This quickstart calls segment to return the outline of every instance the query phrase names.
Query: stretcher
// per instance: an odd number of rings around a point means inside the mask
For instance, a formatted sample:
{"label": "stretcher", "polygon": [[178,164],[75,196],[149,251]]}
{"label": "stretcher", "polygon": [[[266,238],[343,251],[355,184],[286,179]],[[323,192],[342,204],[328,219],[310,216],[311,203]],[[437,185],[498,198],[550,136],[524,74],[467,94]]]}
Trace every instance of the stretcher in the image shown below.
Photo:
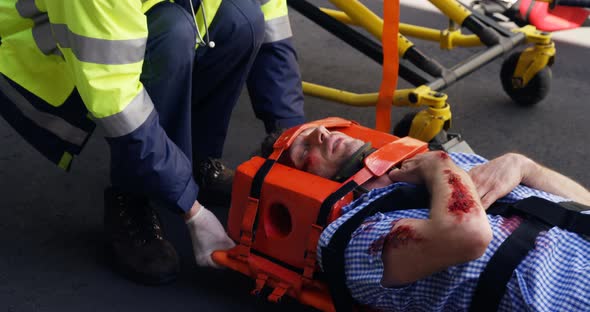
{"label": "stretcher", "polygon": [[[358,125],[357,123],[339,118],[327,118],[287,130],[274,144],[274,152],[266,159],[256,156],[239,166],[235,173],[227,230],[230,237],[237,242],[237,246],[227,251],[217,251],[211,256],[216,263],[251,277],[256,282],[251,294],[260,296],[266,293],[269,301],[278,302],[285,296],[289,296],[304,304],[323,311],[335,311],[327,284],[318,273],[316,250],[319,237],[324,227],[339,216],[341,208],[353,200],[352,191],[372,177],[382,175],[406,159],[428,150],[427,143],[410,137],[400,138],[393,135]],[[344,182],[340,183],[283,165],[277,161],[301,130],[322,125],[329,129],[339,131],[372,144],[377,150],[364,159],[364,168]]]}
{"label": "stretcher", "polygon": [[[274,143],[272,154],[267,158],[255,156],[238,167],[235,174],[227,228],[229,236],[238,244],[230,250],[213,252],[212,259],[218,264],[248,276],[254,281],[253,295],[266,297],[269,301],[277,303],[287,296],[321,311],[353,311],[352,306],[358,311],[372,311],[369,307],[357,306],[346,285],[345,250],[353,232],[371,213],[427,207],[430,200],[426,188],[399,187],[393,192],[358,210],[335,230],[328,242],[321,247],[323,269],[320,273],[317,256],[318,242],[324,228],[342,214],[342,208],[353,200],[352,192],[371,178],[381,176],[405,160],[428,150],[427,143],[410,137],[400,138],[390,134],[361,126],[355,122],[334,117],[311,122],[288,130]],[[574,202],[554,203],[545,199],[533,196],[513,203],[496,203],[485,212],[508,217],[519,214],[524,220],[501,245],[487,263],[477,282],[469,311],[495,311],[502,299],[513,271],[535,245],[537,234],[555,227],[583,235],[590,235],[590,215],[578,213],[590,208]],[[363,159],[363,167],[348,179],[340,183],[283,165],[280,161],[282,155],[302,131],[320,125],[372,144],[377,149]]]}
{"label": "stretcher", "polygon": [[[239,166],[235,176],[228,222],[228,234],[238,244],[230,250],[213,252],[212,258],[218,264],[246,275],[254,280],[253,295],[264,296],[270,301],[278,304],[286,295],[321,311],[374,311],[367,307],[356,304],[346,285],[345,251],[352,234],[369,215],[380,212],[428,207],[430,200],[427,189],[401,186],[360,209],[341,223],[321,249],[323,270],[319,270],[317,251],[319,238],[324,228],[342,214],[342,208],[353,200],[352,192],[371,178],[381,176],[405,160],[429,150],[426,143],[410,137],[399,138],[393,135],[361,126],[352,121],[332,117],[312,122],[288,130],[273,144],[273,152],[268,158],[254,157]],[[469,311],[496,311],[504,295],[514,270],[534,247],[537,235],[555,227],[586,236],[590,234],[590,215],[579,213],[590,208],[574,202],[555,203],[539,197],[532,196],[510,204],[496,202],[485,213],[506,217],[521,216],[523,220],[493,254],[477,281]],[[363,159],[363,167],[349,178],[340,183],[280,164],[281,156],[301,132],[320,125],[372,144],[377,149]]]}
{"label": "stretcher", "polygon": [[[287,0],[289,6],[379,64],[383,64],[383,81],[379,92],[367,93],[357,93],[304,81],[303,88],[305,94],[352,106],[369,107],[376,106],[376,129],[387,132],[391,131],[391,106],[426,108],[410,116],[408,127],[395,127],[402,130],[394,134],[401,136],[408,135],[426,142],[431,141],[437,134],[451,126],[451,111],[447,95],[441,91],[497,58],[508,55],[502,66],[500,76],[503,88],[514,101],[521,105],[533,105],[541,101],[548,94],[551,77],[551,70],[556,50],[550,34],[529,25],[510,30],[500,26],[497,22],[481,13],[471,10],[455,0],[429,0],[433,5],[449,18],[449,26],[445,29],[434,29],[399,22],[399,2],[395,0],[384,0],[383,19],[358,0],[329,0],[335,8],[318,7],[306,0]],[[485,46],[486,48],[450,68],[445,67],[434,59],[424,54],[410,41],[408,37],[439,42],[441,49],[450,50],[459,47]],[[416,88],[395,90],[398,75]],[[366,36],[354,28],[361,28],[373,37]],[[517,47],[525,45],[527,49],[515,51]],[[468,30],[471,34],[462,34],[462,28]]]}

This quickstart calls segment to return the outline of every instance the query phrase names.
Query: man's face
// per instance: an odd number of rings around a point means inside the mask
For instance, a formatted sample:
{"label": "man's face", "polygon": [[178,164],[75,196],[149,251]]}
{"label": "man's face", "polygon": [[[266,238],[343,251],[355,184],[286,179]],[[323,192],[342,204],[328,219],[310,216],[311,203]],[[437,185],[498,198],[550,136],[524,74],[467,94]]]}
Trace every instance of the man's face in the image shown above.
{"label": "man's face", "polygon": [[327,178],[332,178],[351,156],[360,148],[364,145],[363,141],[351,137],[343,133],[335,131],[330,131],[320,125],[319,127],[311,128],[305,130],[295,138],[287,153],[289,160],[295,168]]}

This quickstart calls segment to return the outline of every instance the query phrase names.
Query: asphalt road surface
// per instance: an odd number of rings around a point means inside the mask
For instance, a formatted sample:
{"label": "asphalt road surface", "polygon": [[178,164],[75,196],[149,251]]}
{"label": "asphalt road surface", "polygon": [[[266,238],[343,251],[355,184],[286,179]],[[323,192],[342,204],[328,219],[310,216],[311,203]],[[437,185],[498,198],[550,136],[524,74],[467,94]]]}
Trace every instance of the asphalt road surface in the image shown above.
{"label": "asphalt road surface", "polygon": [[[248,294],[254,282],[228,270],[199,269],[194,264],[187,234],[181,219],[166,211],[162,211],[165,228],[180,254],[182,261],[181,277],[172,284],[160,287],[146,287],[129,281],[110,271],[102,246],[102,191],[108,180],[108,148],[99,132],[93,137],[69,174],[61,172],[38,154],[0,118],[0,296],[0,311],[304,311],[308,309],[294,303],[270,304]],[[558,40],[551,91],[544,101],[533,107],[519,107],[502,90],[499,77],[501,60],[494,61],[447,89],[453,114],[453,131],[462,134],[477,153],[490,158],[512,151],[524,153],[590,187],[587,161],[590,156],[587,139],[590,128],[590,119],[587,114],[590,95],[587,76],[590,72],[590,36],[574,36],[574,40]],[[303,76],[305,80],[357,92],[371,92],[379,90],[381,67],[293,11],[291,17]],[[245,93],[234,111],[224,157],[228,165],[235,166],[246,160],[264,135],[262,125],[255,118]],[[371,127],[374,123],[374,110],[370,108],[355,108],[307,97],[305,107],[308,120],[337,116],[353,119]],[[401,21],[442,28],[447,26],[446,19],[435,12],[418,7],[403,5]],[[427,54],[450,66],[471,55],[476,49],[442,51],[434,44],[416,40],[416,44]],[[394,123],[410,109],[396,108],[391,112]],[[221,207],[209,207],[225,221],[227,209]],[[373,1],[372,6],[380,7],[381,1]],[[402,81],[400,87],[409,86]]]}

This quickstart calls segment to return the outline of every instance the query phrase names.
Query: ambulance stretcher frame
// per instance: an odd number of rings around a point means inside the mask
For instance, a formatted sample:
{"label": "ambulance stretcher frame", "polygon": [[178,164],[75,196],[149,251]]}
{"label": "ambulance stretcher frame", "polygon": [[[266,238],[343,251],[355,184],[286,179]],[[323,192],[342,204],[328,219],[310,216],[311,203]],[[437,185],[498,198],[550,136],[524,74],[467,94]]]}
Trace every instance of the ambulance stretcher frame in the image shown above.
{"label": "ambulance stretcher frame", "polygon": [[[408,135],[426,142],[430,141],[442,130],[447,130],[451,125],[451,112],[446,95],[441,91],[488,63],[499,57],[512,53],[503,63],[500,75],[503,88],[514,101],[521,105],[534,105],[540,101],[548,94],[551,77],[551,69],[556,51],[550,33],[537,31],[535,27],[528,25],[517,29],[509,30],[482,14],[471,11],[456,0],[428,0],[445,15],[449,17],[449,28],[441,30],[401,23],[397,14],[395,23],[399,31],[396,42],[399,60],[399,76],[417,87],[412,89],[396,89],[388,109],[377,110],[377,118],[390,119],[390,106],[427,107],[414,115]],[[329,0],[337,9],[318,7],[306,0],[287,0],[289,6],[376,62],[382,64],[389,56],[383,52],[386,44],[390,41],[384,41],[384,20],[357,0]],[[364,107],[377,106],[381,92],[367,93],[357,93],[304,81],[303,88],[305,94],[347,105]],[[406,36],[432,41],[439,42],[442,49],[449,50],[459,47],[471,47],[485,45],[487,48],[450,68],[446,68],[433,59],[420,52]],[[382,131],[391,132],[391,126],[389,121],[375,127]],[[373,36],[376,40],[367,37],[349,26],[360,27]],[[384,12],[388,5],[400,5],[396,0],[384,0]],[[530,45],[524,51],[512,52],[517,46]],[[468,29],[472,34],[461,34],[461,27]]]}

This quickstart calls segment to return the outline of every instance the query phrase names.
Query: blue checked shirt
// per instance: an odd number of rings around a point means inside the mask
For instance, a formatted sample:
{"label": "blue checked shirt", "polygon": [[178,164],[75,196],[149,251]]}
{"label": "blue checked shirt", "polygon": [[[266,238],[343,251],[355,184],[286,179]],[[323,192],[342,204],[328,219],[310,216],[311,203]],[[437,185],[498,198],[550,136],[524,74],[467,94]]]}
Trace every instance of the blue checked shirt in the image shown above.
{"label": "blue checked shirt", "polygon": [[[356,301],[376,308],[383,311],[463,311],[468,310],[478,278],[489,260],[500,245],[521,222],[519,217],[504,218],[500,216],[487,215],[494,235],[484,255],[478,259],[460,265],[454,266],[408,285],[396,288],[384,288],[380,283],[383,273],[383,264],[381,258],[382,246],[376,250],[373,243],[391,230],[392,221],[402,218],[428,218],[430,212],[426,208],[379,213],[367,218],[363,224],[356,229],[345,251],[345,270],[347,278],[347,285]],[[535,246],[516,269],[507,286],[507,290],[499,306],[499,311],[590,311],[590,242],[576,234],[555,227],[541,233],[536,240]],[[339,226],[357,211],[401,185],[409,185],[404,183],[396,183],[387,187],[373,190],[358,199],[343,209],[343,216],[330,224],[322,233],[318,246],[318,255],[321,263],[321,247],[325,247]],[[512,202],[532,196],[537,196],[555,202],[563,201],[566,199],[544,192],[520,185],[498,202]],[[470,154],[451,154],[453,161],[464,170],[468,170],[475,166],[486,162],[485,158]]]}

